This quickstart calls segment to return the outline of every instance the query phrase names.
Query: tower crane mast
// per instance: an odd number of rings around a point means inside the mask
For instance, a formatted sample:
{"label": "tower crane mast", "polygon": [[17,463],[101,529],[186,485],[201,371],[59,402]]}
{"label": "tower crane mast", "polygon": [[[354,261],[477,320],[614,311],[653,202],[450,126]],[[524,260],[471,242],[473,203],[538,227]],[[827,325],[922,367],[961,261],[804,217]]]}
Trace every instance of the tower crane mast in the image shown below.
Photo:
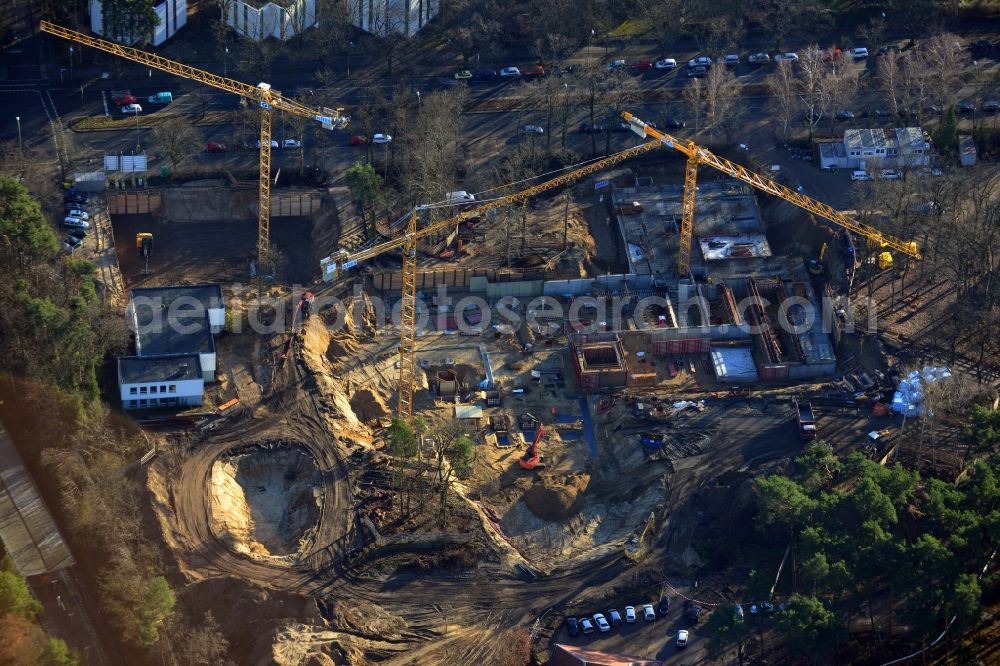
{"label": "tower crane mast", "polygon": [[780,198],[862,236],[880,247],[889,247],[915,259],[920,259],[921,255],[915,243],[901,240],[851,218],[823,203],[786,187],[765,176],[719,156],[691,141],[682,141],[650,126],[626,111],[621,117],[630,125],[633,132],[644,138],[651,138],[687,156],[685,172],[685,186],[682,204],[682,218],[678,264],[678,273],[682,278],[690,273],[690,258],[694,216],[697,173],[698,166],[704,164],[743,182],[759,190]]}
{"label": "tower crane mast", "polygon": [[315,109],[286,98],[267,83],[260,83],[255,86],[233,79],[202,70],[146,51],[90,36],[44,20],[40,24],[41,31],[93,48],[142,65],[256,101],[261,109],[258,202],[258,230],[257,251],[258,271],[266,270],[270,259],[269,227],[270,217],[271,111],[277,109],[320,122],[325,129],[344,128],[350,119],[342,114],[343,109]]}

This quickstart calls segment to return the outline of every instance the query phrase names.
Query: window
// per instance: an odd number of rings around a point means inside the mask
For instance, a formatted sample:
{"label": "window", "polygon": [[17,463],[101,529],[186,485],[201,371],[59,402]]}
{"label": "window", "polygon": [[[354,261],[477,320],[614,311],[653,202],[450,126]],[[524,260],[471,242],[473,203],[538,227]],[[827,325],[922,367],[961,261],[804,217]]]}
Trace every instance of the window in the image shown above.
{"label": "window", "polygon": [[148,391],[148,390],[146,386],[142,386],[141,388],[140,386],[140,394],[142,395],[146,395]]}
{"label": "window", "polygon": [[160,388],[160,393],[166,393],[167,391],[167,386],[165,385],[161,385]]}
{"label": "window", "polygon": [[169,392],[171,393],[175,393],[176,391],[176,385],[169,385]]}
{"label": "window", "polygon": [[150,393],[152,394],[156,394],[158,389],[159,388],[155,385],[154,385],[150,387]]}
{"label": "window", "polygon": [[148,401],[147,399],[140,399],[139,402],[140,407],[144,407],[147,405]]}
{"label": "window", "polygon": [[137,392],[137,387],[131,387],[130,390],[130,395],[136,395],[138,391]]}

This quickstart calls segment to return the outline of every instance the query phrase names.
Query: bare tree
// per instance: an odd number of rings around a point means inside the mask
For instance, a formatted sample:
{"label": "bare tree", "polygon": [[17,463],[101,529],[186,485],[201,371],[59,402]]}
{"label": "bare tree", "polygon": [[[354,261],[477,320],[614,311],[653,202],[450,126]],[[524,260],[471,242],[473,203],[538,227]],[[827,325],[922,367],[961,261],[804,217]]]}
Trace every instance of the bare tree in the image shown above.
{"label": "bare tree", "polygon": [[787,142],[789,130],[799,108],[799,100],[796,93],[796,83],[792,68],[791,62],[783,60],[776,63],[774,72],[767,77],[766,85],[771,97],[771,103],[778,115],[781,125],[781,135],[783,140]]}
{"label": "bare tree", "polygon": [[866,23],[862,25],[856,30],[864,45],[875,50],[878,46],[886,29],[886,22],[884,18],[879,16],[872,16]]}
{"label": "bare tree", "polygon": [[683,96],[688,108],[692,120],[693,128],[696,133],[700,130],[702,117],[704,113],[705,101],[705,87],[700,78],[693,78],[683,90]]}
{"label": "bare tree", "polygon": [[706,128],[711,131],[722,129],[728,142],[732,130],[739,122],[739,108],[737,104],[740,94],[741,86],[734,72],[726,67],[715,66],[709,69],[705,82],[705,94]]}
{"label": "bare tree", "polygon": [[940,33],[922,42],[920,54],[924,64],[924,69],[928,82],[931,100],[942,109],[950,104],[961,83],[962,64],[959,57],[964,57],[964,53],[961,49],[959,37],[952,33]]}
{"label": "bare tree", "polygon": [[161,152],[174,167],[201,151],[201,136],[185,118],[176,116],[156,125],[153,131],[153,143],[157,151]]}
{"label": "bare tree", "polygon": [[877,77],[878,85],[888,103],[888,110],[894,118],[898,118],[901,110],[900,101],[901,97],[902,77],[900,70],[900,54],[893,52],[889,52],[877,60]]}
{"label": "bare tree", "polygon": [[829,64],[824,59],[824,52],[817,45],[812,45],[799,52],[799,63],[801,75],[798,80],[798,94],[806,113],[806,119],[811,137],[815,128],[821,119],[823,102],[823,80],[829,73]]}

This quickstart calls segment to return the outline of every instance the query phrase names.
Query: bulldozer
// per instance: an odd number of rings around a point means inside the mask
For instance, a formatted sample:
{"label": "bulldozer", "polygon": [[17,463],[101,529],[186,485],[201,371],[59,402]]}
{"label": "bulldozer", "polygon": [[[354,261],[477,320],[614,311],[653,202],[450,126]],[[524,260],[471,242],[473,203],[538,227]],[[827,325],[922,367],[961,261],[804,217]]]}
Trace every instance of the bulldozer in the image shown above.
{"label": "bulldozer", "polygon": [[153,234],[148,232],[138,232],[135,238],[137,254],[144,260],[143,272],[144,276],[149,274],[149,259],[152,253],[153,243]]}

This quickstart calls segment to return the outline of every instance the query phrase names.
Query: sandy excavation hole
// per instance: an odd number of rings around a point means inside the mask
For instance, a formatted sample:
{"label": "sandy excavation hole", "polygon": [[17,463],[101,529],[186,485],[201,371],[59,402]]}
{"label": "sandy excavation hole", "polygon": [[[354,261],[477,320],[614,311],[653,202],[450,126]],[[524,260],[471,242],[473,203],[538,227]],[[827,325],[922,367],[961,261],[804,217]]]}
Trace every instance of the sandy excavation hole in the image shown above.
{"label": "sandy excavation hole", "polygon": [[252,445],[231,450],[214,462],[212,469],[212,526],[217,535],[227,541],[237,551],[257,556],[287,557],[296,555],[313,536],[319,519],[322,496],[322,478],[314,458],[306,448],[299,443],[280,441]]}

